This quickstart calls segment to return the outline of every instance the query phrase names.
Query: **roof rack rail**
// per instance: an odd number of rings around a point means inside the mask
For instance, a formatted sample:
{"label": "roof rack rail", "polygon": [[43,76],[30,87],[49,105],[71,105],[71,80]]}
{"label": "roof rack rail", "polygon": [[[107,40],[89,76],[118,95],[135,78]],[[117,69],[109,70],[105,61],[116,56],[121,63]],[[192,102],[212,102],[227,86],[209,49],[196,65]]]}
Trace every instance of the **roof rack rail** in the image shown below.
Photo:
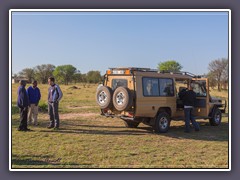
{"label": "roof rack rail", "polygon": [[176,72],[166,71],[160,71],[160,73],[165,73],[176,74],[185,75],[189,76],[193,78],[200,78],[204,76],[200,75],[195,75],[195,74],[183,71]]}
{"label": "roof rack rail", "polygon": [[146,68],[136,67],[118,67],[116,68],[108,68],[111,70],[130,70],[134,71],[149,72],[155,72],[165,74],[165,73],[172,74],[184,75],[189,76],[193,78],[200,78],[205,76],[202,75],[195,75],[195,74],[183,71],[173,72],[175,71],[170,71],[166,70],[160,71],[157,69]]}

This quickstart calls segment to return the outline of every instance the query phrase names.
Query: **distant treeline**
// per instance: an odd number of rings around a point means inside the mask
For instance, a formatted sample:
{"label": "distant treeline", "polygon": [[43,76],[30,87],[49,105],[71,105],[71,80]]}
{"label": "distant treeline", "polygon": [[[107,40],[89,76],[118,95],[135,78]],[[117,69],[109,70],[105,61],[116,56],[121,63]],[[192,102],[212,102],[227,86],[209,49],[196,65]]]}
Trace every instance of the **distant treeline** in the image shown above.
{"label": "distant treeline", "polygon": [[[67,85],[69,83],[97,83],[102,82],[103,78],[100,73],[100,71],[96,71],[92,70],[86,73],[87,74],[82,74],[77,68],[71,65],[63,65],[55,67],[54,65],[50,64],[43,64],[37,66],[33,68],[26,68],[21,71],[17,74],[12,75],[14,78],[21,77],[25,78],[30,81],[37,80],[39,83],[46,84],[48,80],[48,77],[52,76],[56,78],[57,83],[62,83]],[[225,58],[217,59],[210,62],[208,66],[208,73],[203,76],[209,77],[209,83],[210,87],[215,88],[216,86],[219,91],[223,89],[228,89],[229,73],[229,60]],[[163,62],[158,63],[158,69],[161,71],[165,71],[180,72],[183,67],[180,63],[174,60],[170,60]]]}
{"label": "distant treeline", "polygon": [[31,82],[32,80],[36,80],[40,83],[45,84],[48,82],[48,77],[52,76],[55,77],[55,78],[58,83],[62,83],[67,85],[69,83],[98,83],[102,81],[102,77],[100,73],[100,71],[96,71],[92,70],[86,73],[87,74],[82,74],[77,68],[71,65],[63,65],[57,66],[57,67],[51,64],[43,64],[32,68],[26,68],[22,70],[17,74],[13,74],[13,78],[24,78]]}

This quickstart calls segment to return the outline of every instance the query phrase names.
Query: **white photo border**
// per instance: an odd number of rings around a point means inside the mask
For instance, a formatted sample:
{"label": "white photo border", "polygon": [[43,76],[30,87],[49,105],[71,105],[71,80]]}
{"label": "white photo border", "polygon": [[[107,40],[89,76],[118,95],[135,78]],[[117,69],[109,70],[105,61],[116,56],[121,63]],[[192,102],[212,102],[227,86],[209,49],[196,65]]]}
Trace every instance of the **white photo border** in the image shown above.
{"label": "white photo border", "polygon": [[[232,135],[231,129],[232,125],[231,124],[231,10],[229,9],[10,9],[9,12],[9,171],[231,171],[231,133]],[[12,117],[11,113],[12,99],[12,84],[11,80],[12,74],[12,13],[14,12],[228,12],[228,48],[229,70],[229,75],[228,98],[228,110],[229,115],[228,117],[229,125],[229,129],[228,152],[229,150],[228,157],[228,168],[204,169],[180,169],[176,168],[172,169],[167,169],[141,168],[137,169],[133,168],[132,169],[118,168],[120,169],[115,168],[113,169],[109,168],[87,169],[82,168],[76,169],[72,168],[60,169],[61,168],[51,169],[53,168],[45,169],[34,169],[29,168],[27,169],[18,169],[12,168]]]}

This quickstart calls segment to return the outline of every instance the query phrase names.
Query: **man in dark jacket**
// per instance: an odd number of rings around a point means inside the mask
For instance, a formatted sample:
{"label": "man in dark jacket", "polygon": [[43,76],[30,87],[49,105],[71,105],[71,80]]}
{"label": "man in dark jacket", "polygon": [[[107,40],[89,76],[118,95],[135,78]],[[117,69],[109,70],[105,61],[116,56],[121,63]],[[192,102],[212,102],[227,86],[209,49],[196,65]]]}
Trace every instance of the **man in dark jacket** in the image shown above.
{"label": "man in dark jacket", "polygon": [[49,128],[55,128],[53,129],[58,130],[59,128],[59,124],[60,124],[59,120],[59,116],[58,112],[59,102],[61,99],[63,95],[61,90],[59,86],[56,84],[55,83],[55,79],[53,77],[49,77],[48,82],[48,83],[50,86],[48,90],[48,110],[50,118],[50,123],[48,127]]}
{"label": "man in dark jacket", "polygon": [[37,82],[35,79],[32,83],[32,86],[29,86],[27,90],[27,92],[29,99],[29,103],[30,103],[29,107],[28,120],[28,124],[32,124],[32,120],[33,122],[33,123],[36,127],[38,124],[37,120],[38,112],[38,104],[41,98],[41,95],[40,90],[37,86]]}
{"label": "man in dark jacket", "polygon": [[17,94],[18,94],[17,105],[19,107],[20,111],[20,124],[18,130],[21,131],[27,131],[31,130],[27,128],[27,118],[29,102],[28,96],[25,88],[26,84],[26,81],[22,80],[18,83],[20,83],[20,86],[19,86]]}
{"label": "man in dark jacket", "polygon": [[179,94],[180,99],[183,100],[184,109],[185,119],[185,131],[183,132],[189,133],[190,131],[190,120],[195,129],[195,131],[199,131],[200,129],[198,124],[195,120],[193,113],[196,100],[196,94],[193,90],[194,85],[192,82],[189,86],[189,90],[187,89],[182,90]]}

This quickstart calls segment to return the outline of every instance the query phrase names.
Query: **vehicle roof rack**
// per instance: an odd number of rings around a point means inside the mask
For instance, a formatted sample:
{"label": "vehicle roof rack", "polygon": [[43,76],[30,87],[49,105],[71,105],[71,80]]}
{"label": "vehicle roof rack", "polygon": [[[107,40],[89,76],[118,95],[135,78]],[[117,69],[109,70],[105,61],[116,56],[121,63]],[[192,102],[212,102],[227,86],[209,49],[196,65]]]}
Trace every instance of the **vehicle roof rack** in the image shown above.
{"label": "vehicle roof rack", "polygon": [[195,74],[183,71],[176,72],[172,71],[168,71],[162,70],[164,71],[160,71],[157,69],[146,68],[136,67],[119,67],[115,68],[108,68],[111,70],[129,70],[133,71],[148,72],[155,72],[165,74],[169,74],[184,75],[189,76],[193,78],[200,78],[205,76],[199,75],[195,75]]}
{"label": "vehicle roof rack", "polygon": [[176,74],[189,76],[193,78],[200,78],[204,76],[200,75],[196,75],[192,73],[183,71],[176,72],[170,71],[161,71],[159,72],[164,74],[165,73]]}

